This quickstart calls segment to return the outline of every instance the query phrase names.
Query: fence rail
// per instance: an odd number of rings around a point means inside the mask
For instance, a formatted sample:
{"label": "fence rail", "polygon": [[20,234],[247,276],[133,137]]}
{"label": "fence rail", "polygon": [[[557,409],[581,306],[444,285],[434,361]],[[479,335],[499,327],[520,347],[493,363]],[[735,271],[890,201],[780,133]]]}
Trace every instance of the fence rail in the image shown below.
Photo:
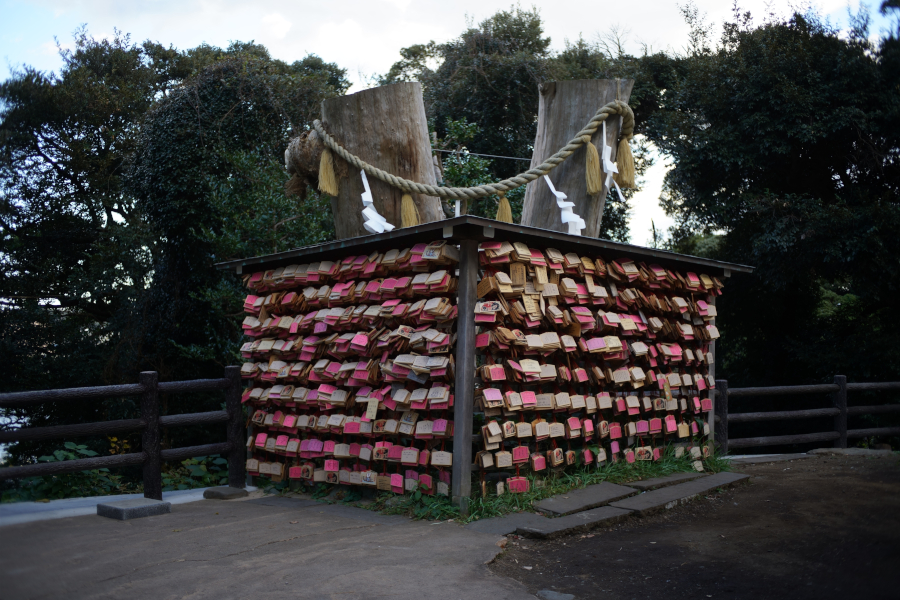
{"label": "fence rail", "polygon": [[[226,454],[228,458],[228,473],[229,485],[243,488],[245,483],[245,457],[243,453],[243,416],[241,404],[241,388],[240,367],[228,366],[222,379],[207,379],[159,383],[157,372],[142,372],[138,384],[62,389],[0,394],[0,407],[15,408],[49,402],[108,397],[140,395],[141,418],[58,426],[22,428],[0,433],[0,443],[23,441],[34,441],[137,431],[142,431],[141,452],[83,459],[0,468],[0,480],[68,473],[86,470],[143,465],[144,497],[162,500],[161,462],[168,460],[180,460],[212,454]],[[219,390],[225,391],[226,410],[199,413],[159,416],[158,393],[180,393]],[[227,442],[171,449],[160,449],[161,427],[175,427],[216,423],[227,423]]]}
{"label": "fence rail", "polygon": [[[875,436],[900,435],[900,427],[884,427],[847,430],[847,417],[869,414],[900,413],[900,404],[847,407],[847,395],[848,391],[881,391],[900,390],[900,382],[848,383],[844,375],[836,375],[833,384],[736,388],[729,388],[727,380],[717,380],[715,391],[715,441],[723,453],[736,449],[817,442],[832,442],[834,447],[846,448],[848,439]],[[832,407],[805,410],[729,413],[728,401],[730,397],[817,394],[818,393],[831,393]],[[834,426],[832,431],[814,433],[729,439],[728,424],[793,419],[811,419],[831,416],[834,420]]]}

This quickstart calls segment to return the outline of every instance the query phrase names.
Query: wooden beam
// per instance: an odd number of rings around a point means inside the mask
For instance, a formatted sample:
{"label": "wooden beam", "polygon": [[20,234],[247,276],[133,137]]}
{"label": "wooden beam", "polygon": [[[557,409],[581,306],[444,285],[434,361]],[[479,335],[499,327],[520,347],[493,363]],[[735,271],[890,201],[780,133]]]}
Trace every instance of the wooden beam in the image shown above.
{"label": "wooden beam", "polygon": [[847,378],[843,375],[836,375],[834,378],[834,383],[839,389],[832,393],[832,400],[837,413],[834,417],[834,425],[835,429],[839,434],[839,438],[834,441],[834,447],[839,448],[847,448],[847,423],[848,419],[847,398]]}
{"label": "wooden beam", "polygon": [[455,364],[453,461],[452,471],[451,496],[453,503],[460,507],[462,514],[468,514],[468,505],[471,492],[472,446],[472,437],[474,402],[475,358],[475,323],[474,316],[476,297],[478,267],[478,242],[474,240],[462,240],[460,244],[457,333]]}
{"label": "wooden beam", "polygon": [[160,456],[161,446],[159,421],[158,380],[157,372],[140,372],[139,380],[144,391],[141,398],[140,409],[142,418],[147,424],[142,434],[141,449],[146,459],[143,463],[143,475],[144,497],[151,499],[162,500],[161,460]]}
{"label": "wooden beam", "polygon": [[92,398],[138,395],[144,391],[140,384],[127,384],[123,385],[104,386],[32,391],[0,394],[0,408],[15,408],[54,401],[62,401]]}
{"label": "wooden beam", "polygon": [[739,413],[732,413],[727,416],[730,423],[751,422],[791,419],[806,419],[838,416],[840,413],[839,408],[831,408],[785,411],[755,412]]}
{"label": "wooden beam", "polygon": [[142,419],[129,419],[104,422],[98,422],[58,426],[30,428],[23,428],[0,432],[0,443],[10,443],[18,441],[34,441],[84,436],[103,435],[133,431],[144,428],[147,422]]}
{"label": "wooden beam", "polygon": [[713,395],[714,419],[713,425],[715,429],[715,434],[714,439],[719,451],[723,454],[727,454],[729,449],[728,426],[729,421],[728,402],[728,384],[727,380],[716,380],[715,394]]}
{"label": "wooden beam", "polygon": [[161,459],[165,461],[182,460],[199,456],[205,456],[215,454],[225,454],[230,452],[233,448],[229,442],[212,444],[162,450],[161,454]]}
{"label": "wooden beam", "polygon": [[54,475],[96,469],[139,465],[145,462],[145,453],[131,453],[126,454],[80,459],[68,461],[52,462],[10,467],[0,468],[0,480],[37,476]]}
{"label": "wooden beam", "polygon": [[[403,82],[370,89],[353,94],[328,99],[322,102],[322,114],[326,130],[341,146],[370,164],[399,177],[425,184],[436,185],[430,142],[421,86],[418,82]],[[331,201],[337,239],[369,235],[363,227],[361,194],[364,190],[360,172],[335,156],[336,172],[339,178],[339,195]],[[400,210],[403,192],[368,175],[375,208],[387,221],[399,229],[401,225]],[[413,195],[421,223],[443,220],[444,216],[439,199],[435,197]]]}
{"label": "wooden beam", "polygon": [[175,427],[205,424],[210,424],[228,421],[229,415],[227,411],[209,411],[211,412],[180,414],[176,415],[159,416],[159,425],[162,427]]}
{"label": "wooden beam", "polygon": [[733,388],[729,390],[729,396],[757,396],[780,395],[794,395],[818,393],[831,393],[839,391],[839,386],[832,384],[822,384],[818,385],[779,386],[763,387]]}
{"label": "wooden beam", "polygon": [[854,416],[864,414],[870,414],[885,413],[900,412],[900,404],[888,404],[886,405],[864,406],[848,407],[847,411],[849,416]]}
{"label": "wooden beam", "polygon": [[240,373],[240,366],[227,366],[225,370],[225,378],[229,383],[226,393],[226,412],[228,417],[227,428],[227,442],[232,446],[227,455],[229,487],[242,488],[246,485],[246,447],[243,442],[244,428],[244,414],[241,399],[243,385]]}
{"label": "wooden beam", "polygon": [[900,390],[900,382],[875,382],[871,383],[848,383],[847,386],[848,391],[877,391],[896,390]]}
{"label": "wooden beam", "polygon": [[858,429],[848,430],[847,435],[850,438],[857,438],[875,436],[893,436],[900,435],[900,427],[883,427],[881,428]]}
{"label": "wooden beam", "polygon": [[[539,114],[531,168],[536,167],[568,143],[596,113],[598,109],[617,98],[627,103],[635,80],[605,80],[593,79],[550,82],[539,84]],[[598,237],[608,189],[604,186],[599,194],[592,196],[587,195],[585,179],[586,148],[582,147],[551,172],[549,176],[557,190],[565,193],[570,201],[576,203],[572,210],[583,218],[587,226],[582,235],[588,237]],[[569,230],[561,221],[555,198],[542,178],[527,185],[521,224],[562,232]],[[615,160],[621,117],[609,117],[606,122],[607,142],[613,150],[611,159]],[[592,137],[591,143],[601,149],[602,127]]]}
{"label": "wooden beam", "polygon": [[839,438],[839,433],[834,431],[818,433],[793,435],[746,438],[729,439],[729,447],[733,449],[738,448],[759,447],[763,446],[784,445],[831,441]]}
{"label": "wooden beam", "polygon": [[225,379],[202,379],[198,380],[167,382],[160,382],[158,388],[160,393],[179,393],[188,392],[217,391],[226,389],[229,385],[229,381]]}

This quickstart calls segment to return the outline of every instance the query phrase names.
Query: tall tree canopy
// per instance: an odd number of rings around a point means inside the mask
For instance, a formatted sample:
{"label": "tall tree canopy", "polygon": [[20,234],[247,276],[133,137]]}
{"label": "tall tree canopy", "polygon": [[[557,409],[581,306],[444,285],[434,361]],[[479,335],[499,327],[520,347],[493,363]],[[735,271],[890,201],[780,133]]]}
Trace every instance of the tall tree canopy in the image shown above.
{"label": "tall tree canopy", "polygon": [[[74,50],[61,52],[64,64],[58,76],[25,68],[0,85],[0,194],[0,258],[4,266],[0,280],[0,329],[7,374],[3,388],[9,390],[132,382],[140,370],[154,369],[167,379],[213,374],[234,361],[239,330],[229,315],[239,311],[237,281],[212,271],[213,260],[269,252],[328,238],[332,228],[320,197],[286,198],[280,159],[291,133],[305,129],[324,97],[344,93],[349,86],[344,70],[313,55],[290,64],[272,59],[263,46],[237,42],[225,50],[205,45],[184,52],[149,42],[138,45],[122,34],[110,40],[94,40],[83,30],[76,35]],[[126,402],[48,405],[5,413],[9,426],[26,419],[35,425],[97,419],[129,409]],[[21,444],[12,451],[18,457],[33,455],[35,444]]]}
{"label": "tall tree canopy", "polygon": [[[530,158],[536,133],[539,86],[542,82],[562,79],[627,77],[634,73],[611,58],[610,48],[580,40],[560,54],[550,50],[551,39],[545,36],[540,15],[537,10],[514,7],[507,11],[501,11],[464,31],[459,37],[442,44],[431,42],[401,49],[401,59],[380,79],[381,83],[415,80],[423,84],[425,104],[431,127],[439,138],[455,149],[458,145],[460,125],[477,125],[477,132],[466,137],[463,147],[470,152],[500,156]],[[450,164],[452,185],[473,185],[508,177],[527,169],[527,163],[505,159],[476,162],[478,177],[473,172],[472,165],[460,170],[454,157]],[[600,236],[627,241],[628,201],[610,194]],[[515,217],[520,216],[524,187],[508,194]],[[496,201],[475,204],[473,213],[493,217],[496,211]],[[637,152],[638,175],[643,174],[649,163],[644,152]],[[468,172],[472,179],[452,177],[461,171]],[[633,94],[631,104],[641,100]],[[586,122],[593,115],[585,115]]]}
{"label": "tall tree canopy", "polygon": [[[678,75],[647,124],[646,135],[674,162],[665,182],[663,205],[678,221],[671,240],[673,248],[696,254],[699,240],[715,238],[706,252],[720,258],[757,266],[754,276],[736,278],[722,304],[724,373],[738,382],[760,384],[824,378],[838,371],[869,379],[896,379],[900,372],[900,352],[894,342],[900,331],[895,317],[900,283],[900,241],[895,233],[900,223],[900,100],[897,39],[887,38],[877,45],[870,42],[865,19],[859,16],[847,37],[809,13],[753,26],[748,14],[736,14],[712,50],[704,43],[676,62]],[[695,38],[705,38],[709,28],[694,20]]]}

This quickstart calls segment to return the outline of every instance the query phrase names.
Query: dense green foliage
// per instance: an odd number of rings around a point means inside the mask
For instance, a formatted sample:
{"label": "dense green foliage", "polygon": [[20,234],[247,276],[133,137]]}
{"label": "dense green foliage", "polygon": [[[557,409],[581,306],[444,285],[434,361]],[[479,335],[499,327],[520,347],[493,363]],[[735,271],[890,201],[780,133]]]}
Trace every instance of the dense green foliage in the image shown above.
{"label": "dense green foliage", "polygon": [[[401,50],[401,58],[382,79],[381,83],[416,80],[422,83],[426,109],[431,127],[439,137],[459,141],[453,125],[462,122],[478,127],[461,142],[469,152],[501,156],[530,158],[536,131],[540,83],[561,79],[630,77],[631,72],[608,52],[609,48],[587,44],[581,40],[558,55],[550,51],[550,38],[544,36],[541,20],[536,9],[527,10],[515,7],[507,11],[502,11],[463,32],[460,37],[443,44],[430,43],[415,45]],[[528,163],[504,159],[493,159],[464,167],[468,171],[478,168],[470,179],[458,179],[460,168],[450,158],[445,160],[445,169],[452,171],[447,180],[457,184],[474,185],[511,176],[528,169]],[[613,193],[608,197],[600,237],[627,241],[628,190],[626,199],[620,199]],[[496,213],[496,197],[478,202],[473,213],[493,217]],[[523,192],[508,195],[514,216],[521,215]],[[637,171],[640,176],[650,164],[646,154],[638,150],[636,154]],[[634,106],[641,104],[639,94],[634,94],[630,103]]]}
{"label": "dense green foliage", "polygon": [[[721,303],[722,371],[737,384],[766,384],[823,380],[838,372],[859,380],[896,380],[900,375],[899,324],[894,317],[900,304],[900,239],[895,235],[900,223],[900,160],[900,100],[897,39],[884,39],[879,47],[870,43],[864,18],[858,20],[847,38],[810,15],[798,15],[752,27],[746,14],[727,24],[715,49],[703,45],[680,62],[677,84],[667,91],[659,110],[650,117],[645,133],[676,165],[666,178],[663,205],[678,221],[670,243],[674,249],[757,266],[754,275],[733,278]],[[719,242],[700,249],[700,242],[716,234]],[[696,37],[704,37],[704,24],[694,22]]]}
{"label": "dense green foliage", "polygon": [[[529,158],[535,130],[540,82],[576,78],[630,78],[636,81],[630,101],[637,119],[635,150],[639,178],[650,164],[653,147],[671,163],[662,203],[678,223],[664,243],[674,250],[756,265],[756,274],[729,279],[720,307],[722,335],[717,372],[737,385],[821,381],[840,371],[854,380],[896,380],[900,374],[898,302],[900,147],[900,37],[896,28],[872,42],[862,13],[847,32],[834,31],[812,12],[755,24],[737,12],[718,37],[690,5],[683,10],[692,30],[683,53],[627,54],[615,32],[594,43],[579,38],[555,53],[535,9],[501,11],[444,44],[425,43],[407,48],[381,82],[416,80],[423,84],[427,114],[439,148],[456,152],[442,155],[445,182],[468,186],[519,172],[526,162],[477,157],[475,153]],[[306,129],[323,98],[347,92],[346,71],[313,55],[290,64],[272,58],[260,44],[234,43],[227,50],[204,45],[184,51],[151,42],[136,44],[122,34],[100,41],[80,30],[57,75],[24,67],[0,85],[0,350],[4,360],[3,391],[134,382],[141,370],[157,370],[162,380],[214,376],[237,360],[241,291],[235,276],[211,268],[219,260],[268,253],[331,239],[334,230],[328,199],[311,192],[303,198],[285,196],[282,154],[291,135]],[[61,403],[4,411],[1,427],[62,424],[131,417],[137,409],[133,398]],[[601,236],[627,241],[629,200],[609,196]],[[220,394],[163,397],[163,412],[188,412],[219,407]],[[220,428],[193,428],[166,432],[166,446],[222,440]],[[56,442],[17,444],[10,449],[12,462],[30,462],[59,448]],[[472,202],[471,213],[494,216],[498,198]],[[106,453],[107,440],[91,439],[84,449]],[[521,190],[509,195],[516,219],[521,213]],[[896,17],[898,3],[887,0],[880,9]]]}
{"label": "dense green foliage", "polygon": [[[284,172],[279,163],[291,134],[305,128],[324,97],[344,93],[349,85],[342,70],[312,55],[291,65],[272,59],[261,45],[235,43],[226,50],[205,46],[181,52],[148,42],[138,46],[121,34],[108,42],[95,40],[82,31],[76,37],[75,51],[63,52],[64,66],[58,76],[25,68],[1,85],[0,180],[2,187],[0,257],[2,261],[0,335],[7,374],[3,391],[134,382],[141,370],[157,370],[162,380],[220,376],[222,367],[236,361],[240,288],[233,275],[214,271],[214,261],[277,251],[330,238],[334,234],[326,201],[313,194],[301,200],[284,195]],[[7,428],[24,422],[45,425],[124,418],[136,414],[134,398],[49,404],[4,412]],[[163,395],[163,411],[173,413],[218,408],[220,394],[178,395],[176,405]],[[184,441],[220,441],[221,431],[194,428],[167,431],[164,444],[178,447]],[[58,442],[16,444],[10,449],[13,461],[28,461],[55,448]],[[105,451],[104,439],[88,441],[95,451]]]}

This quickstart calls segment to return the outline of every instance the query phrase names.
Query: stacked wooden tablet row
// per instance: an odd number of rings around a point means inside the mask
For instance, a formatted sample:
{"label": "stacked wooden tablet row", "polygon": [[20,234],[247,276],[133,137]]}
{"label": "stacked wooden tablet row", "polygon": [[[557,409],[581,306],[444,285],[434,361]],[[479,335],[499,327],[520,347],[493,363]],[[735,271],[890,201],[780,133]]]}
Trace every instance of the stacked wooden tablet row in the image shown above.
{"label": "stacked wooden tablet row", "polygon": [[251,294],[246,298],[243,328],[249,339],[240,349],[245,361],[241,371],[248,384],[242,400],[249,405],[254,430],[247,443],[254,456],[247,463],[248,472],[280,481],[286,479],[368,486],[400,493],[411,490],[448,495],[452,462],[454,355],[457,313],[456,298],[458,250],[444,241],[360,256],[347,256],[339,260],[289,266],[244,277]]}
{"label": "stacked wooden tablet row", "polygon": [[509,491],[526,491],[528,484],[522,470],[537,472],[611,460],[656,460],[666,445],[675,442],[677,455],[688,451],[702,470],[701,459],[708,449],[701,440],[708,430],[704,414],[713,408],[708,391],[715,385],[708,368],[714,362],[709,342],[717,338],[714,298],[721,293],[722,282],[703,273],[679,273],[654,264],[637,263],[627,258],[605,259],[528,247],[520,243],[490,242],[481,244],[479,255],[482,273],[475,312],[480,382],[476,392],[476,407],[485,414],[475,461],[482,470],[515,470],[517,475],[506,480]]}

